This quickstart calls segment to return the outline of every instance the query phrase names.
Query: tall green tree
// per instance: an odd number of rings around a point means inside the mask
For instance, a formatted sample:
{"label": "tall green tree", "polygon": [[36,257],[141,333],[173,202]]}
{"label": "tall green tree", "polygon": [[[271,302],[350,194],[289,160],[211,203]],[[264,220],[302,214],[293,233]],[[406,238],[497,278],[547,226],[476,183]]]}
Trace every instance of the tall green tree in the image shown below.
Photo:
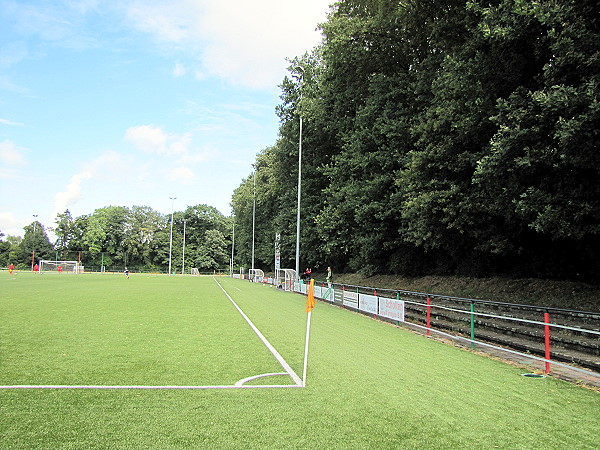
{"label": "tall green tree", "polygon": [[128,212],[124,226],[123,244],[124,252],[127,256],[127,265],[148,270],[158,269],[161,265],[158,250],[164,246],[164,236],[167,225],[165,217],[148,206],[133,206]]}
{"label": "tall green tree", "polygon": [[5,234],[0,231],[0,267],[7,267],[10,263],[10,254],[11,246],[9,242],[4,239]]}
{"label": "tall green tree", "polygon": [[55,254],[54,247],[50,241],[43,225],[39,221],[35,221],[24,228],[24,237],[15,253],[16,263],[17,267],[23,269],[31,268],[32,262],[35,264],[40,260],[55,259]]}
{"label": "tall green tree", "polygon": [[59,255],[59,259],[63,260],[67,260],[67,253],[70,247],[72,246],[74,238],[74,220],[69,210],[68,209],[63,212],[56,215],[55,222],[54,233],[56,237],[55,248]]}
{"label": "tall green tree", "polygon": [[214,229],[205,231],[202,244],[196,249],[192,257],[192,261],[199,270],[217,270],[227,268],[230,256],[227,251],[228,245],[226,238],[221,231]]}
{"label": "tall green tree", "polygon": [[[479,275],[495,273],[600,279],[600,270],[594,262],[600,254],[598,235],[600,224],[598,143],[598,3],[593,1],[553,0],[534,2],[523,0],[444,0],[440,1],[340,0],[333,7],[326,23],[322,24],[323,42],[317,49],[290,60],[290,76],[282,82],[282,103],[277,109],[281,122],[278,142],[257,155],[257,259],[264,264],[270,259],[270,235],[281,230],[284,247],[294,239],[298,146],[302,119],[303,165],[301,266],[326,262],[340,270],[361,270],[367,273],[383,272],[422,273],[440,272]],[[239,259],[249,265],[250,233],[254,190],[250,178],[244,180],[231,199],[239,229]]]}
{"label": "tall green tree", "polygon": [[[103,257],[106,265],[113,265],[113,264],[126,266],[128,263],[128,255],[125,243],[126,228],[129,212],[128,208],[122,207],[110,206],[97,209],[88,217],[87,226],[83,238],[84,244],[89,248],[89,259],[86,264],[90,263],[99,266]],[[102,253],[107,254],[102,257]]]}
{"label": "tall green tree", "polygon": [[478,8],[482,18],[479,32],[491,47],[529,47],[528,62],[530,71],[526,79],[507,96],[498,100],[496,114],[490,118],[498,130],[489,141],[488,153],[478,162],[474,182],[485,202],[486,212],[507,224],[508,233],[489,236],[528,265],[526,269],[534,274],[574,277],[577,273],[592,279],[600,275],[595,261],[600,251],[598,236],[600,231],[600,163],[598,146],[600,115],[600,63],[598,52],[600,7],[597,2],[555,1],[542,2],[503,1],[498,5]]}

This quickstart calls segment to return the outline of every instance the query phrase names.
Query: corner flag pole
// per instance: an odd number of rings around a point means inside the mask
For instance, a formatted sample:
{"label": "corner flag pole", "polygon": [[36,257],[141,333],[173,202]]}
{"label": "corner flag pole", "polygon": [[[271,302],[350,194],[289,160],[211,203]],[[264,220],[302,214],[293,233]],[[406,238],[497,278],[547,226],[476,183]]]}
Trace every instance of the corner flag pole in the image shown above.
{"label": "corner flag pole", "polygon": [[307,320],[305,346],[304,361],[302,383],[302,387],[306,387],[306,382],[308,359],[308,355],[310,335],[310,331],[312,310],[315,306],[314,293],[314,279],[311,278],[308,291],[307,304],[306,303]]}

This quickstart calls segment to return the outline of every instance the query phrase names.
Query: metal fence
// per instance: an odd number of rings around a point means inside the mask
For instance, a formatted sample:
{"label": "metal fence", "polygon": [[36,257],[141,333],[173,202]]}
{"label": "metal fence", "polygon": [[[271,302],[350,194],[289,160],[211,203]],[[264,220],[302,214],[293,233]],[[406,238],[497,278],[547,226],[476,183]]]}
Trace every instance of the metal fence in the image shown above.
{"label": "metal fence", "polygon": [[[370,287],[316,282],[314,297],[326,302],[421,332],[426,335],[446,338],[470,348],[503,353],[515,357],[520,361],[534,361],[545,373],[556,372],[560,367],[590,375],[600,383],[600,313],[556,308],[547,308],[535,306],[438,295],[402,290],[378,289]],[[297,281],[292,291],[307,295],[308,285]],[[276,280],[266,277],[261,281],[273,284]]]}

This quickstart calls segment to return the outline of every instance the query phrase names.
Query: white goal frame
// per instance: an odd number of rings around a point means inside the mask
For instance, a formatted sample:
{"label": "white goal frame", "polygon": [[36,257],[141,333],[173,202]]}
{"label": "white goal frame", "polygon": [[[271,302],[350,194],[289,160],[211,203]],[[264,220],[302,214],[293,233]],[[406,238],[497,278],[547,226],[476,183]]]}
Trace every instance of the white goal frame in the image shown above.
{"label": "white goal frame", "polygon": [[190,271],[191,275],[194,276],[199,276],[200,274],[198,268],[191,268]]}
{"label": "white goal frame", "polygon": [[77,261],[69,261],[47,260],[39,260],[39,273],[50,272],[58,272],[58,267],[62,265],[63,272],[67,273],[71,273],[78,274],[84,272],[84,267]]}
{"label": "white goal frame", "polygon": [[277,287],[281,286],[286,291],[293,291],[294,283],[297,279],[297,272],[293,269],[276,269],[275,280],[275,284]]}

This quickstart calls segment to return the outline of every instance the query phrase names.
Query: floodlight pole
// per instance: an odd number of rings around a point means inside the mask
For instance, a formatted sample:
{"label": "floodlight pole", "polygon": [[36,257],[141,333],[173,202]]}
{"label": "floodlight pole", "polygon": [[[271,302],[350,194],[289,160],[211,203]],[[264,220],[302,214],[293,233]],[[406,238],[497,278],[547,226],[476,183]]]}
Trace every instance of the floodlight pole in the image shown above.
{"label": "floodlight pole", "polygon": [[254,187],[253,188],[253,205],[252,228],[252,252],[251,265],[252,273],[254,276],[254,268],[255,246],[255,227],[256,205],[256,167],[254,167],[253,182]]}
{"label": "floodlight pole", "polygon": [[171,224],[170,222],[170,238],[169,255],[169,259],[168,274],[170,277],[171,273],[172,255],[172,246],[173,226],[173,218],[174,200],[178,198],[174,197],[174,198],[169,197],[172,201]]}
{"label": "floodlight pole", "polygon": [[[303,121],[301,111],[299,111],[299,144],[298,167],[297,203],[297,226],[296,247],[295,262],[296,278],[299,278],[300,268],[300,237],[301,197],[302,151],[302,131]],[[300,102],[302,99],[302,88],[303,84],[302,75],[302,67],[297,68],[300,73]]]}
{"label": "floodlight pole", "polygon": [[184,223],[183,232],[183,239],[182,258],[182,275],[186,274],[185,273],[185,247],[186,227],[186,221],[184,218],[183,225]]}
{"label": "floodlight pole", "polygon": [[33,272],[34,267],[35,255],[35,238],[37,219],[38,215],[34,214],[33,216],[34,218],[32,238],[32,258],[31,269]]}
{"label": "floodlight pole", "polygon": [[231,257],[230,272],[230,276],[233,277],[234,257],[235,234],[235,215],[233,215],[232,235],[232,246]]}

